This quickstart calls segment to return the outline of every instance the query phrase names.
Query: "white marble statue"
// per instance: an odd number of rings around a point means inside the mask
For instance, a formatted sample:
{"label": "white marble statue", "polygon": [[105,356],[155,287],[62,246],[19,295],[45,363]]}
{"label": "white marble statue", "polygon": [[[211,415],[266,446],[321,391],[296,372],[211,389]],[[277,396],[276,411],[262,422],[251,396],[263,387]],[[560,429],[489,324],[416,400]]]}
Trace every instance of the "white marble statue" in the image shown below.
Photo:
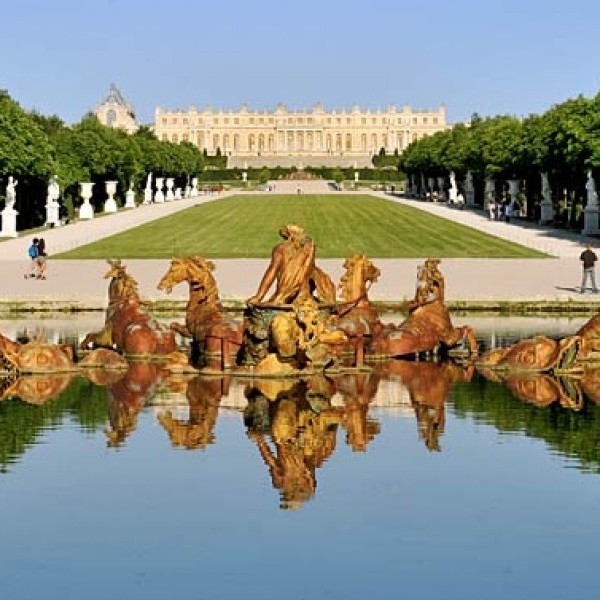
{"label": "white marble statue", "polygon": [[596,189],[596,184],[594,179],[592,176],[592,171],[588,169],[588,178],[586,183],[587,197],[587,206],[598,206],[598,197]]}
{"label": "white marble statue", "polygon": [[470,170],[466,173],[465,185],[466,204],[472,207],[475,203],[475,191],[473,179],[473,176]]}
{"label": "white marble statue", "polygon": [[10,209],[15,210],[14,208],[16,201],[16,186],[18,185],[18,181],[14,180],[13,176],[9,176],[8,179],[5,196],[5,210]]}
{"label": "white marble statue", "polygon": [[144,193],[144,197],[143,204],[148,204],[152,203],[153,196],[152,185],[152,173],[149,173],[147,177],[146,188],[145,186]]}
{"label": "white marble statue", "polygon": [[448,199],[450,203],[457,203],[458,189],[456,183],[456,179],[454,171],[451,171],[449,176],[450,180],[449,197]]}
{"label": "white marble statue", "polygon": [[2,223],[0,233],[0,237],[17,237],[16,220],[18,212],[14,207],[16,202],[16,187],[19,183],[10,176],[9,176],[7,184],[5,198],[6,196],[5,208],[1,211]]}
{"label": "white marble statue", "polygon": [[541,175],[541,191],[543,200],[548,202],[552,202],[552,197],[548,174],[544,171]]}
{"label": "white marble statue", "polygon": [[198,184],[198,180],[195,176],[192,180],[191,196],[197,196],[199,195]]}
{"label": "white marble statue", "polygon": [[47,187],[46,212],[46,224],[53,227],[57,227],[60,226],[59,210],[60,206],[59,200],[60,194],[60,187],[58,183],[58,179],[56,175],[53,175],[50,180]]}

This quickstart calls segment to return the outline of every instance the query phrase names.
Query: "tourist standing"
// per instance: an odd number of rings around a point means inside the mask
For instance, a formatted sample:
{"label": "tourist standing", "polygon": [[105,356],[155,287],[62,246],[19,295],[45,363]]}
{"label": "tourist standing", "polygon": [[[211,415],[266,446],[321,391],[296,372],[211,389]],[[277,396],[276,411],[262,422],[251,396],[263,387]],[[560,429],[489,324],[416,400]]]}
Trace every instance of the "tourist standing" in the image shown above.
{"label": "tourist standing", "polygon": [[597,256],[591,249],[591,245],[587,242],[586,249],[581,253],[580,257],[583,267],[583,274],[580,289],[580,293],[582,294],[586,291],[588,277],[590,279],[593,293],[598,293],[595,277],[595,264],[597,260]]}
{"label": "tourist standing", "polygon": [[36,263],[37,267],[36,278],[39,279],[46,279],[45,273],[47,268],[45,244],[45,240],[42,238],[40,238],[37,245],[37,254]]}
{"label": "tourist standing", "polygon": [[31,259],[30,268],[29,272],[24,274],[25,279],[31,278],[36,276],[37,267],[38,247],[39,238],[33,238],[31,245],[28,248],[28,255]]}

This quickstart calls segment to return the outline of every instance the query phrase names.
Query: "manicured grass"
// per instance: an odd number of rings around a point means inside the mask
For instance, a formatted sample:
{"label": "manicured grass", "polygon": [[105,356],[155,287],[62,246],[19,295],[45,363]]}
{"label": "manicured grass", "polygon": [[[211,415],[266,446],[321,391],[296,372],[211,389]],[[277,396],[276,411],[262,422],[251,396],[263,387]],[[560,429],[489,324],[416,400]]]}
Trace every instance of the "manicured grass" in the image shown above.
{"label": "manicured grass", "polygon": [[304,227],[317,243],[317,256],[321,258],[345,257],[355,253],[362,253],[374,258],[468,257],[511,258],[544,257],[541,253],[491,236],[415,209],[370,196],[346,196],[342,194],[293,196],[285,195],[236,196],[195,207],[60,255],[64,258],[165,258],[196,254],[211,258],[269,257],[273,246],[280,240],[277,233],[280,225],[295,224]]}

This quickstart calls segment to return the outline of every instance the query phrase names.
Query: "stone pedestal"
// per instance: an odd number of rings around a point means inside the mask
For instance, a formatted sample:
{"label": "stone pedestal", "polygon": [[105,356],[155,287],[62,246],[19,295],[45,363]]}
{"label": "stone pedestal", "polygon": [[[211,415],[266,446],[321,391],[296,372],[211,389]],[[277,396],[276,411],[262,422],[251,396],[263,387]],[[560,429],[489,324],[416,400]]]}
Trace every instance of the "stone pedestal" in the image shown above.
{"label": "stone pedestal", "polygon": [[116,202],[113,197],[116,192],[117,185],[117,181],[105,181],[106,191],[108,198],[104,204],[104,213],[116,213],[118,209]]}
{"label": "stone pedestal", "polygon": [[176,200],[180,200],[183,198],[182,193],[182,189],[179,187],[175,189],[174,199]]}
{"label": "stone pedestal", "polygon": [[95,184],[91,182],[81,182],[80,185],[80,194],[84,201],[79,210],[79,219],[85,220],[94,218],[94,211],[93,207],[90,203],[90,199],[92,196],[92,188]]}
{"label": "stone pedestal", "polygon": [[166,186],[167,190],[165,198],[165,201],[173,201],[175,198],[173,190],[174,183],[174,179],[172,178],[167,178],[166,181]]}
{"label": "stone pedestal", "polygon": [[508,180],[509,191],[510,197],[510,202],[513,203],[513,207],[518,201],[518,197],[520,189],[520,180],[512,179],[514,180]]}
{"label": "stone pedestal", "polygon": [[46,210],[46,225],[54,227],[60,227],[59,208],[59,203],[53,200],[48,200],[45,206]]}
{"label": "stone pedestal", "polygon": [[154,202],[157,203],[164,203],[165,199],[163,191],[163,184],[164,178],[156,178],[155,181],[156,187],[156,191],[154,197]]}
{"label": "stone pedestal", "polygon": [[469,206],[474,206],[475,204],[475,194],[474,190],[467,190],[466,193],[466,204]]}
{"label": "stone pedestal", "polygon": [[598,227],[599,223],[599,210],[597,205],[588,205],[584,210],[584,227],[581,233],[584,235],[595,235],[600,233],[600,231]]}
{"label": "stone pedestal", "polygon": [[540,224],[546,224],[552,222],[554,218],[554,213],[553,202],[550,200],[543,199],[540,205]]}
{"label": "stone pedestal", "polygon": [[145,188],[144,193],[144,197],[143,204],[146,205],[152,203],[152,188]]}
{"label": "stone pedestal", "polygon": [[18,235],[16,225],[16,221],[18,213],[14,208],[8,207],[1,211],[2,226],[0,232],[0,237],[5,237],[16,238]]}
{"label": "stone pedestal", "polygon": [[135,192],[131,189],[126,192],[126,201],[124,207],[125,208],[129,209],[134,208],[136,208],[135,196]]}

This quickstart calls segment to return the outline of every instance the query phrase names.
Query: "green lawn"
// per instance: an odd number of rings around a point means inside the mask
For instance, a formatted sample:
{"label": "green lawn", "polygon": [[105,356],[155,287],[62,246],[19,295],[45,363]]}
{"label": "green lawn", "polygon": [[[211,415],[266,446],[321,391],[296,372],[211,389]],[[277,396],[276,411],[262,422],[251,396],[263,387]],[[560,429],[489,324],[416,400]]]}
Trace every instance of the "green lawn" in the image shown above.
{"label": "green lawn", "polygon": [[304,227],[317,243],[317,256],[323,258],[344,257],[360,252],[374,258],[470,257],[511,258],[544,257],[541,253],[479,232],[409,207],[367,195],[348,196],[341,194],[293,196],[276,195],[236,196],[207,203],[62,254],[60,258],[94,259],[114,257],[127,258],[165,258],[196,254],[212,258],[267,257],[279,239],[277,231],[282,224],[297,224]]}

